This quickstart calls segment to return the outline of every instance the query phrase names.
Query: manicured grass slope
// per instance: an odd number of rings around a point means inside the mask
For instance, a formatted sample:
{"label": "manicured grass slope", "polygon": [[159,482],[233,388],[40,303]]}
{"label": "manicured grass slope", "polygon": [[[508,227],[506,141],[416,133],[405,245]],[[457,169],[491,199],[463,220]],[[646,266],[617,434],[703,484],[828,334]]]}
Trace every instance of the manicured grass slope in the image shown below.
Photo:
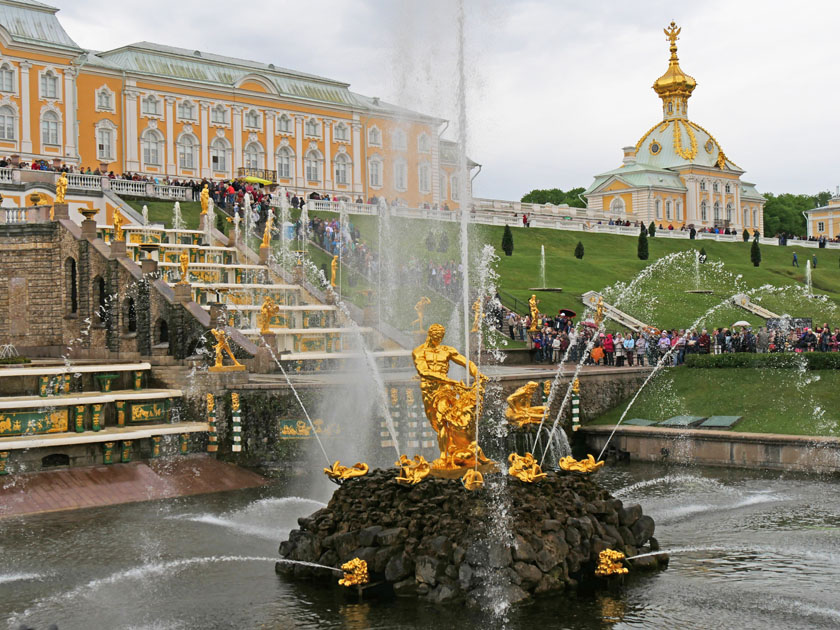
{"label": "manicured grass slope", "polygon": [[[734,431],[782,434],[831,436],[840,434],[836,410],[840,404],[840,371],[830,370],[808,371],[801,372],[795,369],[694,369],[681,367],[666,369],[651,381],[627,414],[627,418],[644,418],[658,422],[677,415],[693,415],[707,417],[713,415],[740,415],[744,418],[734,427]],[[629,399],[591,424],[611,425],[618,421],[628,404]]]}

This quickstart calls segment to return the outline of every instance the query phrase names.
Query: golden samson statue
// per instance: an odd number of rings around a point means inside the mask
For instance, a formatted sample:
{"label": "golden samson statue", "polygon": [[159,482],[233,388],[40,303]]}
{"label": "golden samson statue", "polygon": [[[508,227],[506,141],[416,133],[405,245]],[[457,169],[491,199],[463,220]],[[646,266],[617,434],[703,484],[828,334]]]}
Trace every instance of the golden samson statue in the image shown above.
{"label": "golden samson statue", "polygon": [[[445,329],[441,324],[434,324],[429,327],[426,342],[414,349],[412,355],[415,367],[420,378],[420,387],[425,413],[436,435],[441,456],[432,463],[432,474],[448,471],[459,476],[464,469],[478,467],[484,471],[496,469],[495,464],[485,457],[476,441],[476,422],[481,413],[481,409],[487,377],[479,373],[476,365],[461,354],[453,347],[442,345]],[[467,368],[474,380],[471,386],[448,377],[450,362]]]}

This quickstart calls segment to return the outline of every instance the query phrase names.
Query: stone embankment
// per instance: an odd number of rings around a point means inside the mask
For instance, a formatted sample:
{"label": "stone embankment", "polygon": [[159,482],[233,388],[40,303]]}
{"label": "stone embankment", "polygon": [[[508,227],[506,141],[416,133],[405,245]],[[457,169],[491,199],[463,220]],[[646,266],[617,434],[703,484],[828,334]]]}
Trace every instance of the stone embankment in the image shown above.
{"label": "stone embankment", "polygon": [[[486,487],[467,492],[458,480],[428,478],[415,486],[401,486],[395,481],[396,471],[377,470],[364,477],[347,480],[334,494],[328,506],[299,521],[299,525],[280,546],[280,555],[287,560],[310,562],[336,567],[356,557],[367,561],[371,582],[385,583],[397,597],[415,597],[435,603],[462,602],[478,604],[501,598],[512,604],[535,596],[606,584],[593,576],[600,552],[611,547],[630,556],[658,549],[654,521],[636,504],[626,506],[587,477],[551,472],[540,482],[528,484],[498,475],[488,476]],[[276,572],[297,578],[336,582],[335,572],[280,561]],[[667,567],[667,554],[630,561],[630,570]]]}

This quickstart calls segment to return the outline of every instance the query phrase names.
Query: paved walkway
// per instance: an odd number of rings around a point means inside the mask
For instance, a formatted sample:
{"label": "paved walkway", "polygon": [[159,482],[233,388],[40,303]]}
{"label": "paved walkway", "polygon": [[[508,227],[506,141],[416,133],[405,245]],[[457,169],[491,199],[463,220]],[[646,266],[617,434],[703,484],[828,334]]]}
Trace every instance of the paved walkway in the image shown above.
{"label": "paved walkway", "polygon": [[236,466],[202,455],[196,455],[125,464],[104,465],[19,474],[0,477],[0,519],[11,516],[102,506],[255,487],[262,485],[267,481],[259,475]]}

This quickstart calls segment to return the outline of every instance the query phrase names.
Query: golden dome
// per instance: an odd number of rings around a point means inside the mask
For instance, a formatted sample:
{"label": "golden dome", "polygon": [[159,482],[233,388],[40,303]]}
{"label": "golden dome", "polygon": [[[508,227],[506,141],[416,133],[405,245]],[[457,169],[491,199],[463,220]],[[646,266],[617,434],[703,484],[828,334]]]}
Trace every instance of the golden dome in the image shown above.
{"label": "golden dome", "polygon": [[666,119],[675,117],[684,118],[687,114],[687,100],[696,86],[696,80],[682,71],[679,65],[676,42],[681,29],[672,21],[669,28],[663,30],[670,42],[670,51],[671,55],[667,71],[655,81],[652,87],[663,101],[663,114]]}

